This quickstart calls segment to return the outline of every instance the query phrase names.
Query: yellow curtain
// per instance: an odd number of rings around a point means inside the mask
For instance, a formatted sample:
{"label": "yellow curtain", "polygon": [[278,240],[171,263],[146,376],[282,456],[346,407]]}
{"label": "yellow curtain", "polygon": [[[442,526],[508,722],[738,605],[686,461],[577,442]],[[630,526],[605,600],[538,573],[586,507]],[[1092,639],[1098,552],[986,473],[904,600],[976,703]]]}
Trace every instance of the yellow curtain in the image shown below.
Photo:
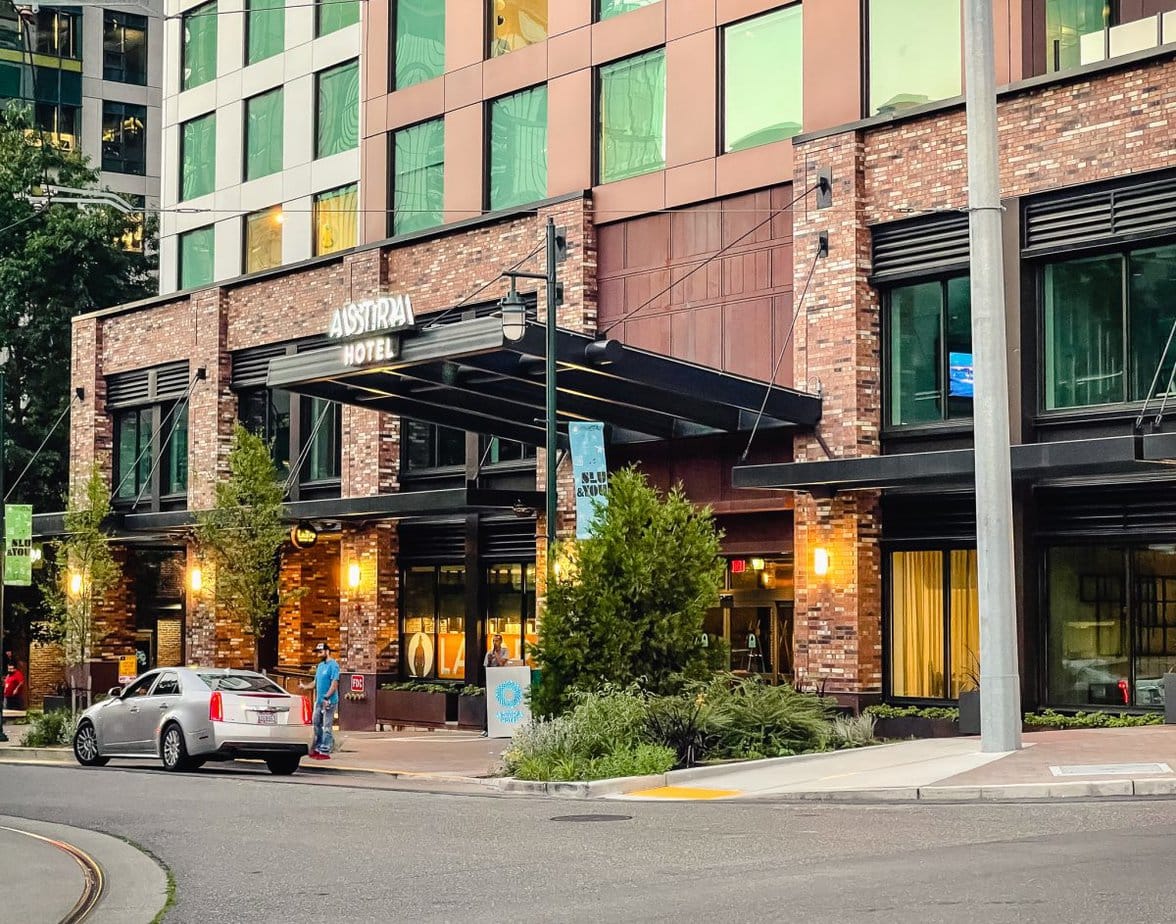
{"label": "yellow curtain", "polygon": [[892,557],[892,691],[895,696],[930,698],[942,698],[944,673],[943,634],[943,553],[936,551],[896,552]]}
{"label": "yellow curtain", "polygon": [[978,682],[979,670],[979,618],[977,552],[973,550],[955,550],[950,553],[950,596],[951,614],[950,627],[951,649],[951,698],[958,698],[961,691],[974,688]]}
{"label": "yellow curtain", "polygon": [[315,231],[315,255],[323,255],[355,247],[358,241],[358,202],[357,187],[354,185],[316,196],[314,207]]}

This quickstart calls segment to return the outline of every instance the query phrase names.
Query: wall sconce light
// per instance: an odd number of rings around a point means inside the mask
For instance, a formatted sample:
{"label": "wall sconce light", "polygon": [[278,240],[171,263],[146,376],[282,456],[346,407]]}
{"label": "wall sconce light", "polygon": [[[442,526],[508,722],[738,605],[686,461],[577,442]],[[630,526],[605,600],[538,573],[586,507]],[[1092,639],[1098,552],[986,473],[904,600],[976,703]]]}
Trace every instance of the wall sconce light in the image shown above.
{"label": "wall sconce light", "polygon": [[201,568],[197,566],[190,569],[189,574],[189,582],[191,590],[198,593],[202,590],[203,582]]}
{"label": "wall sconce light", "polygon": [[76,597],[82,593],[83,587],[83,576],[81,572],[74,571],[69,574],[69,592],[71,596]]}
{"label": "wall sconce light", "polygon": [[817,547],[814,549],[813,564],[814,573],[818,576],[823,576],[827,575],[829,568],[829,551],[823,547]]}
{"label": "wall sconce light", "polygon": [[361,573],[360,566],[358,562],[353,561],[349,563],[347,571],[347,584],[349,588],[354,589],[360,585]]}

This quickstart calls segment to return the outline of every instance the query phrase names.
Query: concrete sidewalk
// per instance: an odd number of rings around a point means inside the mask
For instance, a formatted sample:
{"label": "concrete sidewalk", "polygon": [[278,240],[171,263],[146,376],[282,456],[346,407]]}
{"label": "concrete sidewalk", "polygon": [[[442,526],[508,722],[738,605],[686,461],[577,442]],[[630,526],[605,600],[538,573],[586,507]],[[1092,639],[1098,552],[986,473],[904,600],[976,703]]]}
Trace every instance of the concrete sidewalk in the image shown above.
{"label": "concrete sidewalk", "polygon": [[712,799],[757,798],[833,801],[958,801],[1150,796],[1176,796],[1176,726],[1149,726],[1137,728],[1045,731],[1026,734],[1021,752],[981,754],[979,738],[949,738],[908,741],[846,751],[669,772],[664,786],[633,791],[613,798]]}

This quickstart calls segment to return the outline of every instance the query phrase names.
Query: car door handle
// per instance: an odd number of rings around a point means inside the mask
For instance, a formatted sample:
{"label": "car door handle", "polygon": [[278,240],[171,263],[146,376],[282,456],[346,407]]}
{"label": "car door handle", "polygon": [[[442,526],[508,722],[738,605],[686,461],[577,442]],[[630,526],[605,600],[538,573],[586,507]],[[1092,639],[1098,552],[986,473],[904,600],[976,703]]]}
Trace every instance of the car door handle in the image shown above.
{"label": "car door handle", "polygon": [[165,710],[169,708],[171,704],[169,703],[162,703],[157,707],[161,710]]}
{"label": "car door handle", "polygon": [[129,708],[129,712],[133,713],[137,713],[140,711],[138,706],[132,706],[130,707]]}

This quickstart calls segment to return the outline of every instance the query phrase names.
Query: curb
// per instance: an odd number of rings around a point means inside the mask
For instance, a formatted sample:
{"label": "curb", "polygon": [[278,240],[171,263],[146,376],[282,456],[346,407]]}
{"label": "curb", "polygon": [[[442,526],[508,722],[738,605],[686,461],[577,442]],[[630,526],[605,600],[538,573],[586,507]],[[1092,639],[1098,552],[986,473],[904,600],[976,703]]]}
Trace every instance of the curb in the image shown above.
{"label": "curb", "polygon": [[0,762],[9,763],[35,762],[40,763],[50,762],[57,763],[73,763],[75,759],[71,748],[27,748],[19,746],[0,747]]}
{"label": "curb", "polygon": [[1162,798],[1176,798],[1176,779],[1113,780],[1042,783],[909,787],[857,790],[798,791],[777,793],[748,794],[748,798],[786,802],[893,803],[902,802],[953,803],[1037,801],[1061,801],[1069,799]]}
{"label": "curb", "polygon": [[655,774],[651,775],[615,778],[588,782],[527,781],[508,778],[497,780],[497,788],[504,793],[543,795],[572,799],[585,799],[624,794],[633,791],[664,786],[667,774]]}
{"label": "curb", "polygon": [[[820,751],[788,756],[748,761],[730,761],[723,763],[668,771],[665,775],[667,785],[674,785],[728,775],[733,771],[757,770],[823,760],[844,755],[847,751]],[[865,747],[853,749],[853,753],[863,753],[871,750],[890,747],[889,742]]]}

